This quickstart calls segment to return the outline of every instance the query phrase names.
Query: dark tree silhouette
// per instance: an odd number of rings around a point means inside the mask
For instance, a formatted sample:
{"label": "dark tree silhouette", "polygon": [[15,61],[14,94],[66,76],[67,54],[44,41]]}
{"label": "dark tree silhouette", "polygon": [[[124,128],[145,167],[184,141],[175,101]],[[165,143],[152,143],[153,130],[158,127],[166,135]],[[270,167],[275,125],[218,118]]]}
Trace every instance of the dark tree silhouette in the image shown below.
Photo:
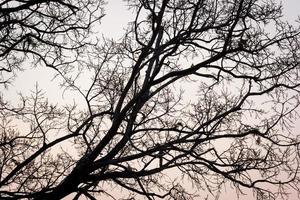
{"label": "dark tree silhouette", "polygon": [[[90,0],[77,1],[67,0],[5,0],[0,2],[0,83],[5,84],[9,84],[15,76],[16,70],[22,69],[21,64],[29,57],[34,56],[35,64],[41,62],[49,67],[56,68],[63,64],[74,62],[80,48],[88,43],[87,39],[89,36],[91,25],[100,19],[103,15],[100,7],[104,1]],[[71,54],[75,55],[71,58],[67,57]]]}
{"label": "dark tree silhouette", "polygon": [[[9,71],[20,67],[21,55],[31,54],[38,60],[54,69],[64,91],[70,91],[78,96],[74,101],[65,105],[48,102],[44,92],[37,86],[30,96],[20,95],[20,103],[16,105],[1,97],[0,113],[1,119],[0,152],[0,199],[60,199],[72,194],[75,200],[84,197],[94,199],[105,196],[114,199],[115,190],[127,191],[128,199],[183,199],[204,198],[210,193],[217,196],[224,186],[229,184],[240,194],[251,189],[258,199],[288,198],[288,192],[293,191],[299,192],[299,136],[292,130],[292,124],[297,118],[297,109],[299,105],[299,80],[300,30],[282,20],[282,6],[271,0],[185,0],[126,0],[135,17],[120,42],[102,38],[98,44],[81,47],[81,38],[95,37],[88,28],[95,18],[90,15],[102,16],[94,1],[4,1],[1,5],[1,49],[2,71]],[[196,192],[184,184],[182,180],[186,180],[195,186]],[[63,59],[75,54],[75,60],[69,63]]]}

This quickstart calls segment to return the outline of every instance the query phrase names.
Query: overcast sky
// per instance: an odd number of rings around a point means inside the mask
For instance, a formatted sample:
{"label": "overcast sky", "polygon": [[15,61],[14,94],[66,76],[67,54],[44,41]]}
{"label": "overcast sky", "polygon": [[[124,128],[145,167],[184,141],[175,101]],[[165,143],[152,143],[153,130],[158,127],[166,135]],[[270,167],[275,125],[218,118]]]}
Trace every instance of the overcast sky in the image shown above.
{"label": "overcast sky", "polygon": [[[104,18],[100,27],[100,32],[109,37],[117,40],[121,37],[124,32],[124,28],[126,27],[128,22],[133,18],[130,11],[126,9],[125,3],[121,4],[120,5],[120,1],[110,1],[107,6],[106,11],[106,15]],[[281,1],[284,8],[283,13],[284,17],[291,23],[295,23],[295,21],[300,13],[300,0],[285,0]],[[224,192],[220,197],[219,200],[228,200],[226,199],[236,200],[237,198],[235,194],[233,189],[228,186]],[[240,196],[240,200],[256,200],[252,193],[252,190],[248,190],[249,192],[247,196]],[[291,199],[298,199],[296,194],[292,196],[291,195]],[[300,128],[300,123],[295,127],[299,130]],[[297,121],[300,122],[300,120]]]}
{"label": "overcast sky", "polygon": [[[132,13],[126,7],[126,2],[122,1],[118,1],[114,0],[115,1],[109,1],[108,4],[105,9],[106,15],[103,19],[102,23],[100,27],[100,32],[104,34],[104,35],[115,39],[119,39],[122,35],[124,33],[124,29],[127,25],[130,20],[128,19],[132,19]],[[282,4],[284,8],[284,15],[289,22],[294,22],[297,18],[297,17],[300,13],[299,9],[300,7],[300,0],[285,0],[281,1],[277,0],[277,2],[282,2]]]}
{"label": "overcast sky", "polygon": [[[121,2],[114,0],[109,2],[106,9],[106,15],[103,20],[101,25],[99,28],[99,32],[103,33],[104,36],[116,39],[116,40],[122,37],[124,30],[128,23],[132,18],[131,11],[127,10],[124,1]],[[45,74],[45,76],[33,77],[29,69],[28,72],[24,73],[25,75],[19,77],[14,85],[17,91],[23,90],[23,86],[32,89],[34,85],[39,80],[42,88],[43,88],[43,80],[45,85],[50,83],[44,81],[50,81],[51,77],[47,76],[47,70],[46,73],[44,68],[42,73],[42,71],[36,72],[39,73]],[[300,13],[299,9],[300,7],[300,0],[286,0],[282,1],[284,8],[284,14],[287,20],[291,22],[295,21]],[[229,193],[220,197],[220,200],[224,200],[229,198],[228,197],[233,194]],[[246,200],[254,200],[254,196],[250,195],[246,198],[241,196],[241,199]],[[51,95],[48,96],[55,96],[56,90],[51,90],[53,91],[48,90],[47,93]],[[232,196],[231,200],[235,200],[235,196]],[[37,79],[40,78],[41,80]],[[53,93],[53,95],[50,94]],[[300,127],[297,128],[300,129]]]}

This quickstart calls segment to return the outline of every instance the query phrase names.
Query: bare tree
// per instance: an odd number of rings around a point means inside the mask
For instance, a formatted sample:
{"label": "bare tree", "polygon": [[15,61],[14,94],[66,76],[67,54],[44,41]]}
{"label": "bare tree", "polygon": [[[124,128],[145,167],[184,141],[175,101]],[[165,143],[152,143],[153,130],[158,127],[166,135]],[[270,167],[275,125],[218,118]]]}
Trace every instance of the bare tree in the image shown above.
{"label": "bare tree", "polygon": [[[85,104],[54,104],[49,102],[38,86],[31,96],[21,96],[20,103],[16,106],[3,99],[1,103],[0,174],[0,199],[61,199],[73,193],[76,200],[83,196],[92,200],[103,195],[114,200],[114,190],[107,190],[111,186],[128,191],[128,199],[193,199],[198,195],[204,199],[207,194],[217,195],[224,185],[231,184],[240,195],[247,189],[252,189],[257,199],[288,198],[288,192],[292,190],[299,192],[299,137],[292,129],[292,123],[298,118],[297,109],[299,105],[299,82],[300,29],[293,26],[282,20],[282,6],[272,0],[199,0],[195,1],[169,0],[154,1],[146,0],[127,0],[129,7],[135,15],[121,41],[104,40],[95,46],[89,46],[77,57],[76,61],[55,68],[63,89],[78,94],[78,99],[84,99]],[[62,44],[56,45],[54,37],[61,32],[59,27],[57,33],[50,34],[52,39],[49,46],[48,42],[25,33],[15,39],[9,33],[1,39],[2,52],[8,63],[12,60],[9,53],[15,51],[37,53],[27,46],[28,37],[45,44],[48,48],[63,49]],[[51,5],[70,11],[67,17],[74,12],[88,12],[84,8],[67,1],[48,1],[36,5],[32,11]],[[198,194],[184,187],[180,179],[187,180],[197,188]],[[45,24],[42,17],[29,28],[34,30]],[[67,35],[69,41],[77,34],[68,35],[68,31],[63,31],[62,37]],[[56,15],[59,21],[66,16],[60,12]],[[82,21],[71,21],[71,28]],[[35,1],[26,1],[25,5],[30,5]],[[39,59],[48,58],[41,53]],[[58,59],[65,54],[58,54]]]}
{"label": "bare tree", "polygon": [[[5,84],[9,84],[15,76],[17,70],[22,69],[21,65],[27,60],[34,58],[35,65],[40,62],[49,67],[56,68],[75,61],[76,55],[80,53],[80,48],[89,43],[88,38],[90,34],[91,25],[99,20],[103,15],[100,11],[104,1],[88,0],[79,1],[65,0],[5,0],[0,3],[0,68],[0,83]],[[71,58],[67,57],[71,54],[73,55]]]}

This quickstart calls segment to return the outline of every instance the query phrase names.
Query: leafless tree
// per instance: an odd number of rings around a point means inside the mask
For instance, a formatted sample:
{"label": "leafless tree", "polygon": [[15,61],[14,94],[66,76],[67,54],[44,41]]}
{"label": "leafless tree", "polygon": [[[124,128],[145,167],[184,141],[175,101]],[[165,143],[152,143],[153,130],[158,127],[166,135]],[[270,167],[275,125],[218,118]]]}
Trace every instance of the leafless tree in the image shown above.
{"label": "leafless tree", "polygon": [[[48,67],[56,68],[76,60],[76,55],[80,53],[81,47],[89,43],[88,39],[90,32],[91,25],[98,21],[103,15],[100,11],[104,1],[90,0],[77,1],[67,0],[3,0],[0,4],[0,83],[5,84],[9,84],[16,74],[16,70],[22,69],[21,65],[27,60],[34,58],[34,65],[41,62]],[[73,54],[71,58],[67,56]]]}
{"label": "leafless tree", "polygon": [[[183,199],[204,198],[210,193],[217,198],[223,187],[228,184],[236,189],[237,194],[252,190],[257,199],[287,199],[290,191],[299,192],[299,136],[292,129],[299,105],[300,42],[300,29],[282,20],[282,5],[270,0],[186,0],[127,0],[128,6],[136,14],[121,41],[103,39],[96,46],[89,45],[73,62],[54,68],[64,90],[77,94],[77,100],[84,99],[84,104],[75,102],[64,105],[49,102],[42,89],[37,86],[30,96],[20,96],[20,104],[14,105],[3,99],[0,106],[1,125],[0,150],[1,154],[0,171],[0,199],[60,199],[72,194],[76,200],[82,197],[93,199],[104,196],[114,199],[116,189],[128,191],[128,199]],[[36,4],[30,11],[34,12],[49,5],[69,10],[65,13],[61,12],[55,13],[54,33],[47,34],[51,41],[36,36],[36,31],[48,29],[43,17],[28,28],[34,32],[25,32],[17,37],[9,32],[1,40],[2,56],[8,63],[12,61],[12,52],[19,51],[37,55],[32,44],[36,42],[42,43],[42,49],[53,48],[60,52],[64,46],[55,42],[56,34],[68,38],[68,45],[79,38],[74,34],[68,35],[69,25],[61,31],[60,21],[76,12],[85,13],[91,10],[79,7],[80,2],[54,1]],[[197,190],[186,188],[181,180],[188,180]],[[82,23],[79,18],[71,22],[70,28]],[[34,1],[19,1],[23,5],[31,5]],[[82,37],[89,37],[90,32],[84,32]],[[49,58],[41,53],[38,59]],[[28,38],[34,41],[28,46]],[[64,55],[62,50],[56,59]],[[17,23],[17,27],[28,26]],[[7,25],[7,31],[14,27]]]}

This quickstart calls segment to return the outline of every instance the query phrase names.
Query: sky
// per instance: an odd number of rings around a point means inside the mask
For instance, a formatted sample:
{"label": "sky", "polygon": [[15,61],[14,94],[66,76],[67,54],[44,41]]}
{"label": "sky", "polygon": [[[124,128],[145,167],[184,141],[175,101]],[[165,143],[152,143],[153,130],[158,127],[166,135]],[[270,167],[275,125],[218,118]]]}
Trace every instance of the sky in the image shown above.
{"label": "sky", "polygon": [[[120,3],[120,1],[110,1],[107,6],[106,11],[106,15],[103,20],[100,27],[99,31],[108,37],[117,40],[121,38],[125,28],[127,25],[129,20],[128,19],[132,20],[133,18],[131,11],[127,10],[124,2]],[[300,0],[283,0],[282,3],[284,8],[284,12],[283,14],[287,21],[291,22],[295,22],[295,21],[300,13]],[[229,199],[234,200],[238,199],[236,195],[234,190],[229,186],[224,189],[224,193],[220,194],[219,200],[227,200]],[[240,196],[240,200],[255,200],[255,198],[249,189],[246,196]],[[298,120],[298,125],[294,126],[296,131],[300,130],[300,120]],[[296,194],[291,196],[291,199],[298,199]],[[116,198],[119,196],[116,194]]]}
{"label": "sky", "polygon": [[300,5],[300,1],[298,0],[284,0],[282,1],[281,1],[283,5],[284,9],[284,14],[290,22],[294,21],[296,20],[298,15],[300,15],[300,11],[299,9]]}
{"label": "sky", "polygon": [[[132,18],[132,14],[130,10],[127,10],[124,1],[118,1],[114,0],[109,2],[106,9],[106,15],[103,19],[102,23],[99,27],[99,33],[107,37],[117,40],[121,38],[128,23]],[[24,72],[19,76],[14,84],[15,90],[6,92],[11,92],[13,98],[17,92],[26,90],[26,88],[33,88],[35,83],[39,82],[41,88],[49,88],[47,91],[48,96],[54,100],[57,98],[56,89],[49,84],[52,78],[47,75],[52,72],[44,69],[35,69],[34,72],[30,70]],[[284,8],[284,15],[288,21],[292,22],[296,20],[299,13],[300,15],[300,0],[285,0],[282,1]],[[227,187],[228,192],[220,196],[220,200],[230,199],[232,200],[236,199],[232,191]],[[254,197],[250,194],[246,197],[244,196],[240,199],[247,200],[254,200]],[[300,135],[300,120],[295,129]],[[44,74],[40,75],[34,76],[34,74]],[[69,98],[64,96],[63,98]],[[65,200],[70,199],[69,197]]]}
{"label": "sky", "polygon": [[[122,5],[119,1],[109,1],[107,9],[107,14],[104,18],[101,25],[101,31],[105,35],[113,38],[117,41],[122,35],[123,31],[127,24],[129,18],[132,19],[131,11],[124,9],[124,1]],[[282,3],[284,8],[284,12],[283,14],[286,19],[290,22],[294,22],[300,14],[300,0],[283,0]],[[236,200],[237,198],[235,192],[229,185],[224,189],[224,193],[220,195],[219,200],[229,200],[227,199]],[[255,200],[255,198],[249,189],[247,196],[240,196],[240,200]],[[297,125],[295,126],[295,130],[300,130],[300,121],[299,119]],[[296,193],[295,195],[294,194],[291,199],[297,199]]]}

